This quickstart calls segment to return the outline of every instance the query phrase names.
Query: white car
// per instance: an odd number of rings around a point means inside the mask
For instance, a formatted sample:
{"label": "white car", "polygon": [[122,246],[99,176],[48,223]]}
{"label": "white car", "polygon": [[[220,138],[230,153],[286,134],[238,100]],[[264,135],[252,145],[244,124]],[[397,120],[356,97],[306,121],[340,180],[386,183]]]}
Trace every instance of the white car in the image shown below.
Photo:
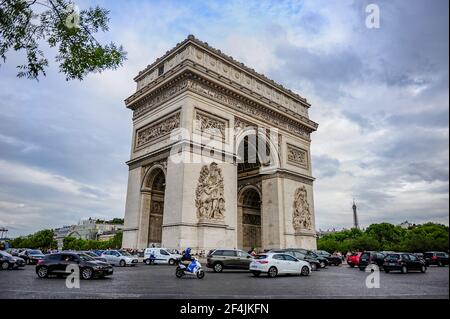
{"label": "white car", "polygon": [[269,277],[273,278],[280,274],[299,274],[303,276],[307,276],[311,273],[311,268],[310,264],[306,261],[300,260],[290,255],[283,253],[272,253],[262,253],[255,256],[253,261],[250,264],[249,269],[253,274],[254,276],[258,276],[262,273],[267,273]]}
{"label": "white car", "polygon": [[122,267],[124,267],[128,265],[135,266],[138,262],[138,258],[123,250],[107,250],[102,253],[101,257],[106,259],[106,261],[110,264],[114,265],[118,265]]}
{"label": "white car", "polygon": [[165,264],[174,265],[177,261],[181,259],[181,255],[172,253],[169,249],[163,248],[146,248],[144,252],[144,263],[149,264],[153,263],[156,264]]}

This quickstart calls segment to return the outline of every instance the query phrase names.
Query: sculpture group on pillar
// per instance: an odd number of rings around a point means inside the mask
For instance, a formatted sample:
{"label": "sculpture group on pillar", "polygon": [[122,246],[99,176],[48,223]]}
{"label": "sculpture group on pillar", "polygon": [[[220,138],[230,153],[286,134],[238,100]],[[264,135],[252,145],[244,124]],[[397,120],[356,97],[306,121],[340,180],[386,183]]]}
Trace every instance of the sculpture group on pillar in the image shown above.
{"label": "sculpture group on pillar", "polygon": [[294,200],[293,224],[294,230],[298,231],[303,229],[310,230],[312,229],[312,216],[307,198],[307,191],[305,185],[296,190]]}
{"label": "sculpture group on pillar", "polygon": [[223,220],[224,218],[225,207],[224,188],[224,183],[221,171],[217,164],[213,162],[209,165],[204,165],[201,170],[196,191],[196,199],[195,201],[197,209],[197,217],[201,220]]}

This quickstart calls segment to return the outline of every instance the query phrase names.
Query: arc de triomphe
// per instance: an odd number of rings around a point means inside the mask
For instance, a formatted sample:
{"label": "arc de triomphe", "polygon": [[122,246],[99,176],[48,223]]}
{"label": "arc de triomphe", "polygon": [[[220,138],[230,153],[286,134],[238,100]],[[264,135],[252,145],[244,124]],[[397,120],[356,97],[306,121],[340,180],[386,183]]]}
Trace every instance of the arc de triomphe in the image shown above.
{"label": "arc de triomphe", "polygon": [[133,130],[131,158],[128,162],[129,172],[123,240],[123,247],[141,249],[153,245],[178,249],[188,247],[198,251],[220,247],[248,249],[253,246],[262,249],[294,247],[316,248],[313,190],[313,178],[311,173],[310,136],[319,126],[308,117],[309,103],[303,98],[194,37],[190,36],[135,76],[137,91],[125,100],[126,107],[133,111]]}

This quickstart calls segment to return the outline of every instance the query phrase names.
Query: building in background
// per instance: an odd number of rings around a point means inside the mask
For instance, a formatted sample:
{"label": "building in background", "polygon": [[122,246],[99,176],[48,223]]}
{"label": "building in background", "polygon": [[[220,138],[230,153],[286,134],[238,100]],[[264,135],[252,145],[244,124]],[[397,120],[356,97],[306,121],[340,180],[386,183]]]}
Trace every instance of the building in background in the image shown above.
{"label": "building in background", "polygon": [[119,231],[123,229],[123,221],[115,219],[111,221],[107,221],[96,219],[88,218],[90,219],[83,220],[77,225],[65,226],[58,228],[54,230],[54,237],[58,245],[58,249],[62,249],[63,243],[64,238],[69,237],[73,237],[86,240],[100,240],[105,241],[113,237]]}
{"label": "building in background", "polygon": [[359,229],[359,225],[357,213],[357,207],[355,203],[355,201],[353,201],[352,210],[353,208],[353,227],[357,229]]}

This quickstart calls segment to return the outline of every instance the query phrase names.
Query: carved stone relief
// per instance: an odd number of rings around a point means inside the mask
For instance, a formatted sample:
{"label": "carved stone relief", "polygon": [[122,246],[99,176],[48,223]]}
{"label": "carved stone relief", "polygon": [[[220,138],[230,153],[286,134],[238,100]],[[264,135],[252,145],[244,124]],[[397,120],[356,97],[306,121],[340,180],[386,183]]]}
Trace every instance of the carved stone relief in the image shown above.
{"label": "carved stone relief", "polygon": [[168,134],[173,130],[180,127],[180,111],[175,113],[156,123],[151,123],[144,127],[137,130],[136,135],[136,141],[135,148],[140,148],[151,142],[156,139]]}
{"label": "carved stone relief", "polygon": [[293,209],[294,207],[293,216],[293,226],[296,231],[305,230],[312,230],[312,216],[307,198],[307,191],[305,185],[296,190],[294,200]]}
{"label": "carved stone relief", "polygon": [[308,169],[308,158],[307,151],[294,146],[289,144],[287,144],[287,159],[289,163],[300,167],[306,169]]}
{"label": "carved stone relief", "polygon": [[195,114],[195,129],[201,132],[201,133],[205,133],[214,137],[218,137],[221,139],[225,140],[226,132],[226,128],[228,127],[227,120],[217,118],[216,116],[209,115],[196,109]]}
{"label": "carved stone relief", "polygon": [[196,197],[195,202],[197,210],[197,216],[200,221],[211,220],[221,221],[224,219],[225,207],[224,187],[224,183],[221,170],[216,163],[213,162],[209,165],[204,165],[201,170],[196,191]]}

